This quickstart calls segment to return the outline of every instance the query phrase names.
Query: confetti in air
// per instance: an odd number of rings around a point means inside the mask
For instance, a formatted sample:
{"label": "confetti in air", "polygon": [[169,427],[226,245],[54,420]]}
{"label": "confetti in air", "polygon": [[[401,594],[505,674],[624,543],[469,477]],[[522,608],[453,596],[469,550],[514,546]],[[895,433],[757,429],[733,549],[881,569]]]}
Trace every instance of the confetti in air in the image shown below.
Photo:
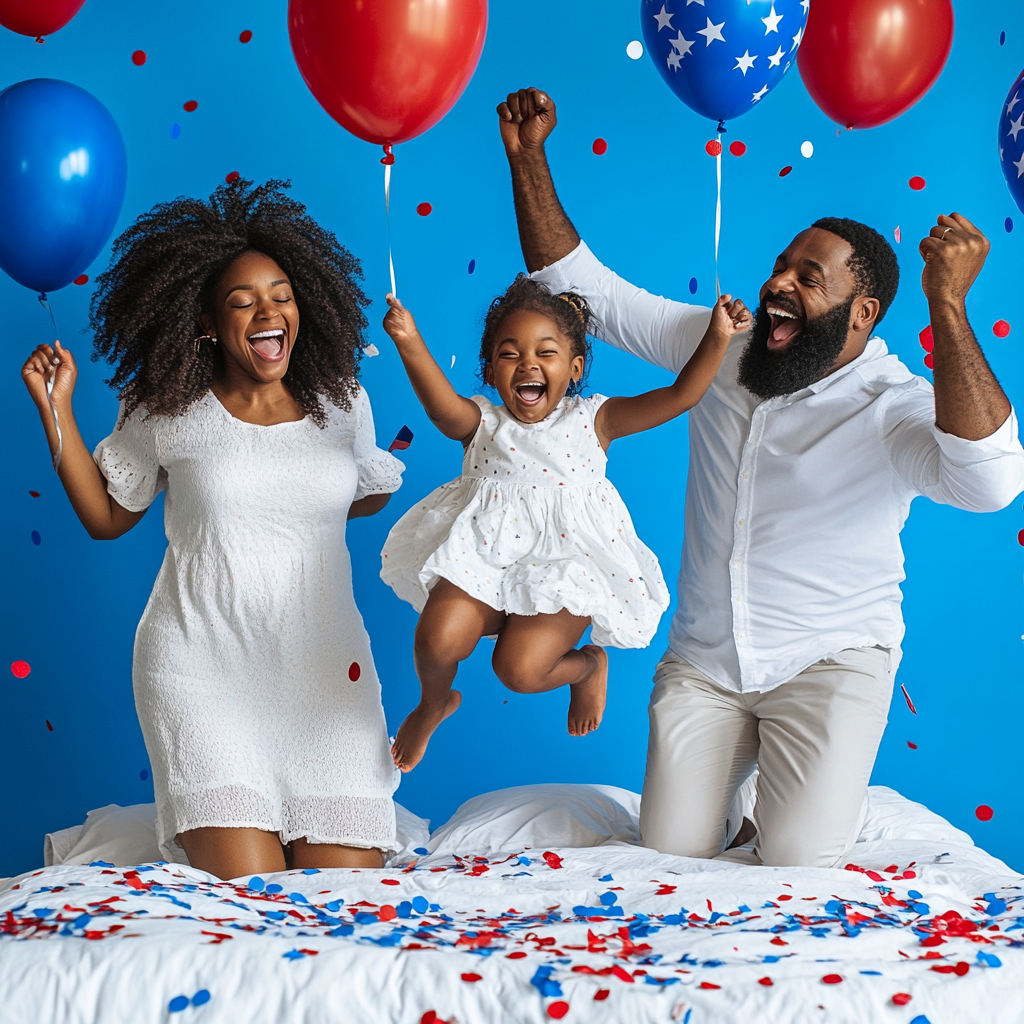
{"label": "confetti in air", "polygon": [[253,33],[249,30],[245,30],[240,33],[239,37],[239,41],[244,44],[250,42],[253,37]]}
{"label": "confetti in air", "polygon": [[39,532],[35,530],[32,530],[30,535],[32,543],[38,547],[41,543],[41,536]]}
{"label": "confetti in air", "polygon": [[413,439],[414,435],[407,425],[403,425],[389,447],[388,451],[392,452],[396,450],[403,450],[408,449]]}
{"label": "confetti in air", "polygon": [[133,52],[131,59],[134,65],[137,66],[143,66],[147,60],[147,55],[145,51],[141,50],[137,50]]}
{"label": "confetti in air", "polygon": [[230,184],[239,179],[241,174],[237,171],[233,171],[228,173],[225,177],[225,183]]}
{"label": "confetti in air", "polygon": [[779,171],[779,177],[784,177],[790,174],[793,169],[791,165],[787,165]]}
{"label": "confetti in air", "polygon": [[89,280],[89,276],[86,274],[82,274],[74,279],[73,284],[80,286],[87,284]]}
{"label": "confetti in air", "polygon": [[746,144],[741,141],[737,140],[730,143],[729,150],[732,155],[738,157],[745,155],[747,148]]}
{"label": "confetti in air", "polygon": [[176,139],[180,137],[181,132],[181,128],[179,124],[175,123],[171,125],[170,133],[171,139]]}
{"label": "confetti in air", "polygon": [[804,141],[800,147],[800,152],[803,157],[808,159],[812,157],[814,152],[814,147],[812,142],[808,141]]}
{"label": "confetti in air", "polygon": [[15,660],[10,667],[11,673],[17,678],[21,679],[27,677],[31,671],[30,665],[26,661],[20,660]]}
{"label": "confetti in air", "polygon": [[899,244],[901,241],[901,230],[898,224],[894,230],[894,238],[896,243]]}
{"label": "confetti in air", "polygon": [[379,349],[372,343],[371,343],[364,347],[363,352],[367,357],[374,357],[379,355]]}
{"label": "confetti in air", "polygon": [[597,155],[602,155],[607,152],[608,146],[607,142],[602,137],[594,140],[592,147],[592,151]]}
{"label": "confetti in air", "polygon": [[187,112],[194,112],[198,107],[198,102],[194,100],[189,100],[183,104],[183,109]]}
{"label": "confetti in air", "polygon": [[432,205],[427,202],[423,202],[417,205],[416,210],[417,214],[423,217],[429,216],[432,211]]}
{"label": "confetti in air", "polygon": [[688,288],[691,295],[696,294],[698,287],[698,280],[692,276],[688,284]]}
{"label": "confetti in air", "polygon": [[1010,324],[1006,321],[1001,319],[995,322],[992,329],[994,335],[999,338],[1004,338],[1008,336],[1011,330]]}
{"label": "confetti in air", "polygon": [[456,356],[453,354],[451,357],[451,361],[450,368],[454,368],[454,366],[456,362]]}
{"label": "confetti in air", "polygon": [[632,40],[627,44],[626,49],[627,56],[633,60],[637,60],[641,58],[644,52],[642,43],[638,40]]}
{"label": "confetti in air", "polygon": [[712,139],[705,144],[705,150],[707,154],[713,157],[718,157],[722,152],[722,144],[717,140]]}
{"label": "confetti in air", "polygon": [[987,805],[981,805],[976,808],[975,814],[979,821],[988,821],[992,819],[994,815],[993,809]]}
{"label": "confetti in air", "polygon": [[468,268],[467,269],[469,275],[473,274],[476,268],[476,263],[475,259],[471,259],[468,264]]}
{"label": "confetti in air", "polygon": [[926,183],[924,178],[919,176],[914,176],[909,179],[908,184],[911,189],[917,191],[924,190]]}
{"label": "confetti in air", "polygon": [[916,715],[918,714],[909,694],[904,684],[901,683],[901,689],[907,705],[912,714]]}

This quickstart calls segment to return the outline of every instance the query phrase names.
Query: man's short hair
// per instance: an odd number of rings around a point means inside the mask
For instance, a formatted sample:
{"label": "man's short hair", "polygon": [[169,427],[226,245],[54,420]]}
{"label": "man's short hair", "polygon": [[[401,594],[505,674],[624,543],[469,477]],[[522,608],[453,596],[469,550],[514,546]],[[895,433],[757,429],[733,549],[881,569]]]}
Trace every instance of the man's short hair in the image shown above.
{"label": "man's short hair", "polygon": [[880,307],[874,326],[880,323],[896,295],[899,281],[899,268],[896,255],[892,247],[882,235],[867,225],[849,218],[824,217],[815,221],[811,227],[825,230],[837,235],[851,245],[853,252],[847,263],[855,277],[855,289],[862,294],[878,299]]}

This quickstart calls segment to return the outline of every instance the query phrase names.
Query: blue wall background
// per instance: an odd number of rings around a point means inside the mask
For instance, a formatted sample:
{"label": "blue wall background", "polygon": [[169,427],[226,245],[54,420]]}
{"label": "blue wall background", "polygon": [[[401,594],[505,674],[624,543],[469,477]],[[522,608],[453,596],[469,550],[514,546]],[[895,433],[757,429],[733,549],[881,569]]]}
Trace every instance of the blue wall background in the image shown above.
{"label": "blue wall background", "polygon": [[[522,269],[506,170],[493,110],[509,89],[533,84],[551,91],[561,121],[548,148],[560,194],[581,233],[604,260],[650,290],[685,299],[694,276],[700,303],[713,301],[714,164],[702,148],[713,128],[674,99],[647,58],[630,60],[625,45],[640,36],[635,0],[495,0],[480,69],[456,108],[428,134],[399,148],[393,178],[392,230],[400,291],[440,360],[462,392],[472,393],[479,324],[487,302]],[[459,471],[460,447],[431,429],[379,324],[388,278],[379,152],[336,126],[306,91],[288,49],[285,0],[88,1],[76,19],[41,45],[0,28],[0,88],[33,76],[63,78],[90,90],[112,111],[127,144],[130,182],[117,232],[154,203],[180,194],[207,195],[232,170],[254,179],[291,178],[295,194],[362,259],[374,305],[369,336],[382,354],[363,363],[380,441],[385,448],[404,423],[415,432],[403,488],[384,512],[349,529],[358,600],[371,635],[392,731],[418,698],[410,651],[415,615],[378,580],[379,550],[389,527],[418,498]],[[47,317],[27,290],[0,276],[4,328],[0,358],[0,433],[7,449],[0,517],[2,563],[0,665],[0,772],[6,821],[0,876],[39,865],[43,833],[82,821],[90,807],[152,800],[147,758],[134,712],[130,676],[133,635],[164,550],[160,502],[132,533],[113,543],[92,542],[81,528],[50,468],[43,435],[18,373],[31,348],[53,338]],[[916,245],[940,212],[962,211],[991,237],[992,255],[970,298],[970,315],[988,358],[1018,409],[1024,405],[1018,277],[1024,223],[1002,182],[994,139],[1001,102],[1024,61],[1024,15],[1018,2],[956,3],[956,39],[942,78],[921,103],[894,123],[866,132],[841,132],[813,105],[794,69],[770,98],[731,128],[748,153],[724,159],[723,286],[752,301],[775,256],[795,232],[826,213],[856,217],[891,237],[898,224],[904,284],[882,332],[892,350],[925,375],[917,334],[927,322]],[[1018,720],[1023,662],[1021,504],[985,517],[938,506],[918,500],[905,531],[907,638],[901,676],[920,712],[914,718],[897,692],[873,778],[929,805],[1019,870],[1024,870],[1024,800]],[[641,788],[650,678],[667,636],[668,614],[650,649],[613,653],[609,709],[599,732],[580,741],[565,734],[565,695],[517,696],[496,683],[483,648],[461,672],[464,707],[438,733],[423,764],[404,780],[397,799],[439,825],[465,798],[490,789],[540,781],[600,782]],[[680,550],[687,452],[685,419],[616,444],[609,469],[645,538],[674,579]],[[52,296],[62,340],[80,357],[76,415],[90,445],[110,432],[117,398],[103,383],[106,367],[86,360],[88,284]],[[665,373],[600,346],[590,382],[596,391],[631,394],[665,382]],[[31,663],[31,675],[19,680],[6,668],[17,658]],[[1004,340],[990,330],[1000,317],[1013,326]],[[995,809],[991,822],[975,818],[980,803]],[[927,179],[923,192],[906,185],[913,174]],[[609,144],[601,157],[590,148],[598,136]],[[106,251],[88,271],[94,277],[106,266]],[[136,48],[149,56],[140,68],[130,58]],[[415,214],[421,201],[434,206],[428,218]],[[810,160],[799,153],[805,139],[815,146]]]}

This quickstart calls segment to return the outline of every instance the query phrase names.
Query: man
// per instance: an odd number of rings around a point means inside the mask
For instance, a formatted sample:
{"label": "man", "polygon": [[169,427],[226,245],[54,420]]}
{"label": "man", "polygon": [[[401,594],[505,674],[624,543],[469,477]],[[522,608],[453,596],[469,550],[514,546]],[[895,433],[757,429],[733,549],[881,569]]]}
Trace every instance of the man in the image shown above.
{"label": "man", "polygon": [[[855,841],[869,777],[887,717],[904,628],[900,609],[903,557],[899,535],[915,495],[975,511],[1000,510],[1024,488],[1024,459],[1014,414],[967,322],[964,297],[985,261],[989,242],[965,217],[942,215],[920,247],[934,339],[934,388],[906,368],[873,333],[896,293],[899,269],[892,249],[876,231],[854,221],[827,217],[796,236],[775,260],[749,336],[737,336],[709,392],[689,415],[690,459],[678,608],[650,702],[650,738],[641,814],[643,842],[663,852],[707,858],[723,852],[727,809],[736,790],[758,765],[755,856],[763,864],[832,866]],[[558,202],[543,144],[556,122],[554,103],[533,88],[511,94],[497,109],[509,161],[522,248],[528,271],[555,290],[583,293],[603,325],[603,340],[676,373],[692,353],[708,322],[708,310],[651,295],[616,276],[587,249]]]}

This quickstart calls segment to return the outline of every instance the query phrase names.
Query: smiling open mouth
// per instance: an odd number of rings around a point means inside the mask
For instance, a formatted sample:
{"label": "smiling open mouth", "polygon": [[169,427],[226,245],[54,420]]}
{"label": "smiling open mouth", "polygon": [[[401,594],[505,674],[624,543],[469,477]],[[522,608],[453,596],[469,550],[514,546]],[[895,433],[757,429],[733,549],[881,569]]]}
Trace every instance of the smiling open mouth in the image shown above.
{"label": "smiling open mouth", "polygon": [[766,304],[766,310],[771,317],[772,328],[767,343],[769,349],[782,347],[788,344],[804,327],[804,318],[794,311],[774,303]]}
{"label": "smiling open mouth", "polygon": [[283,358],[285,351],[285,332],[280,329],[275,329],[261,332],[248,336],[247,340],[255,353],[264,361],[275,362]]}
{"label": "smiling open mouth", "polygon": [[546,393],[547,387],[543,382],[537,381],[530,381],[518,385],[515,390],[517,395],[522,403],[526,405],[535,405],[540,403]]}

